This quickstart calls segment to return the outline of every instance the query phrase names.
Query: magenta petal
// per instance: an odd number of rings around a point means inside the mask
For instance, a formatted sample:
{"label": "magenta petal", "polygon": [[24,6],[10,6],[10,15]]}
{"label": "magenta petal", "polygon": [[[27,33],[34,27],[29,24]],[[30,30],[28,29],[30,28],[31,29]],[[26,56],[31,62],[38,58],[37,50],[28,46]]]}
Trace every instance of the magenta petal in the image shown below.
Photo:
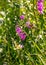
{"label": "magenta petal", "polygon": [[42,7],[43,7],[43,3],[42,2],[38,2],[37,5],[37,6]]}
{"label": "magenta petal", "polygon": [[41,11],[42,11],[43,8],[42,7],[38,7],[38,10]]}

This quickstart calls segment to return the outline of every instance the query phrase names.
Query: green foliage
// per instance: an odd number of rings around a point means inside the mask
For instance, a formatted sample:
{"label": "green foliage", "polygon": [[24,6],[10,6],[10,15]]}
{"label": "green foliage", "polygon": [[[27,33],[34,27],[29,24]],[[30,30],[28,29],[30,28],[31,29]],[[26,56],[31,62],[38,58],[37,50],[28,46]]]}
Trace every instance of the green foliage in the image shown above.
{"label": "green foliage", "polygon": [[[46,0],[44,0],[44,14],[40,15],[37,10],[36,5],[37,7],[37,0],[0,0],[0,65],[46,65]],[[27,35],[26,39],[24,40],[26,41],[21,41],[21,40],[17,34],[16,35],[15,27],[17,23],[21,28],[22,26],[23,31],[25,31]],[[27,22],[29,18],[31,24],[32,23],[34,26],[34,28],[29,29],[25,26],[26,20]],[[24,14],[25,18],[24,20],[20,20],[20,15],[21,15]],[[23,44],[24,46],[25,47],[21,49],[19,46],[19,44]]]}

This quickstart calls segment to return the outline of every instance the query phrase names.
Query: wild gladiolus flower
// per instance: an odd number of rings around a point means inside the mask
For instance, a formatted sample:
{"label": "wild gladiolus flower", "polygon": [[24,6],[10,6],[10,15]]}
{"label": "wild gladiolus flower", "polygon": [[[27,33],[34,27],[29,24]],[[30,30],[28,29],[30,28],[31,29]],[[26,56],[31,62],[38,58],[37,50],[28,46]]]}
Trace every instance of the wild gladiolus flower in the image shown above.
{"label": "wild gladiolus flower", "polygon": [[37,4],[37,8],[40,14],[43,14],[43,0],[38,0]]}
{"label": "wild gladiolus flower", "polygon": [[29,20],[27,23],[26,21],[26,26],[29,28],[31,28]]}
{"label": "wild gladiolus flower", "polygon": [[20,34],[20,38],[21,40],[25,40],[26,36],[26,33],[25,32],[21,32]]}
{"label": "wild gladiolus flower", "polygon": [[26,27],[30,28],[34,25],[32,23],[31,25],[29,21],[26,22]]}
{"label": "wild gladiolus flower", "polygon": [[22,21],[24,19],[24,15],[21,15],[20,18]]}
{"label": "wild gladiolus flower", "polygon": [[22,31],[22,29],[18,26],[16,26],[16,31],[21,40],[25,40],[26,36],[26,33]]}

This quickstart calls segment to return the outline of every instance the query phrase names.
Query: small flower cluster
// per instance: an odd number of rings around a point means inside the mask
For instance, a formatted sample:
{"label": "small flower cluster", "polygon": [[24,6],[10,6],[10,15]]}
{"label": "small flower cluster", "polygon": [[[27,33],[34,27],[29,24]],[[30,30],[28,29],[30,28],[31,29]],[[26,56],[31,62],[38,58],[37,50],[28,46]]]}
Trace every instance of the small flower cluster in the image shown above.
{"label": "small flower cluster", "polygon": [[16,31],[21,40],[25,40],[26,36],[26,33],[22,31],[22,29],[17,25],[16,27]]}
{"label": "small flower cluster", "polygon": [[37,8],[40,14],[43,14],[43,1],[45,0],[38,0],[37,4]]}
{"label": "small flower cluster", "polygon": [[[16,25],[15,30],[16,28],[16,32],[20,38],[20,39],[24,41],[26,37],[26,33],[22,31],[23,30],[19,27],[21,26]],[[26,25],[26,27],[30,29],[31,28],[33,27],[33,24],[30,24],[30,21],[27,21],[25,25]],[[26,17],[23,15],[21,15],[20,18],[22,20]]]}

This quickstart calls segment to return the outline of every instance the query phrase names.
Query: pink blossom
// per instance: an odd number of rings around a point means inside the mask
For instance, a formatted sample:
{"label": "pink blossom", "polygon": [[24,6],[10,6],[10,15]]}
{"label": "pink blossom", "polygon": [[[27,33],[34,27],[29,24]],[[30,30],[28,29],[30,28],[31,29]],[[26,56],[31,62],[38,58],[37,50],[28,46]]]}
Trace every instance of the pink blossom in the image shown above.
{"label": "pink blossom", "polygon": [[16,32],[19,33],[22,31],[20,27],[18,26],[16,26]]}
{"label": "pink blossom", "polygon": [[30,28],[34,25],[29,23],[31,22],[27,21],[26,24],[27,27]]}
{"label": "pink blossom", "polygon": [[21,15],[20,18],[22,21],[24,19],[24,15]]}
{"label": "pink blossom", "polygon": [[29,20],[27,23],[26,21],[26,26],[29,28],[31,28]]}

